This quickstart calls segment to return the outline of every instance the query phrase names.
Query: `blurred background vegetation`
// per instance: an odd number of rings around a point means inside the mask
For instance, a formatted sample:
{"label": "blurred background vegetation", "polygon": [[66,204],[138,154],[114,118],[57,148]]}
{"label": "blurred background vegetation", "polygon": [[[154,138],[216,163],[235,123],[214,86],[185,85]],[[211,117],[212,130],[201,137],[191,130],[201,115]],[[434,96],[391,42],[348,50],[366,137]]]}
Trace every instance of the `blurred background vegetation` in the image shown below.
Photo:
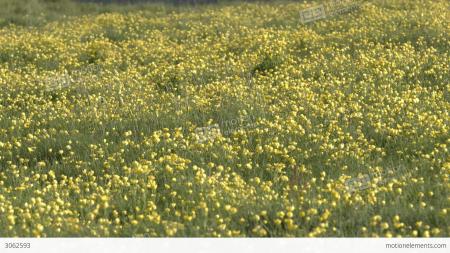
{"label": "blurred background vegetation", "polygon": [[154,9],[159,12],[163,11],[171,12],[189,8],[201,8],[212,5],[233,4],[239,2],[279,2],[284,0],[0,0],[0,28],[11,24],[21,26],[38,26],[46,23],[50,21],[56,21],[71,16],[115,12],[122,12],[120,13],[145,9],[150,10]]}

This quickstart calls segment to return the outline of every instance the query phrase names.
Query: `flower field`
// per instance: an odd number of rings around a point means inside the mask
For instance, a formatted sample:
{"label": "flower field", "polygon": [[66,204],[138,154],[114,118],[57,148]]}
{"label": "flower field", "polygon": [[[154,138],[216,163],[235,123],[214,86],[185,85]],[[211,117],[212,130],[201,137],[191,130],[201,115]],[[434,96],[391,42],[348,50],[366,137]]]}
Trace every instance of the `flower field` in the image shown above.
{"label": "flower field", "polygon": [[450,2],[443,0],[374,0],[361,2],[351,11],[306,23],[301,23],[300,12],[321,2],[234,3],[171,9],[162,4],[127,12],[109,12],[72,16],[34,26],[6,25],[0,28],[0,237],[132,237],[448,237],[450,200],[450,126]]}

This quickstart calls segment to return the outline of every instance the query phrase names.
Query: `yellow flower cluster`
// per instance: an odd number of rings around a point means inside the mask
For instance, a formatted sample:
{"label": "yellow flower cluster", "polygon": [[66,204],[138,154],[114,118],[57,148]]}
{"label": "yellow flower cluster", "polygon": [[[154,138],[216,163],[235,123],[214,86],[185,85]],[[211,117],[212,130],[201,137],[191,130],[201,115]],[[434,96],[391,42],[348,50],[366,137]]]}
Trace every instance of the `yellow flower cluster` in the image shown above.
{"label": "yellow flower cluster", "polygon": [[[298,13],[308,6],[300,3],[272,4],[238,4],[214,6],[163,14],[144,9],[126,14],[108,13],[71,18],[37,27],[8,26],[0,29],[0,237],[19,236],[45,237],[64,236],[139,236],[286,237],[307,236],[424,237],[449,235],[450,109],[450,27],[448,23],[449,1],[374,0],[363,4],[353,12],[303,25]],[[364,191],[347,191],[345,181],[368,174],[385,174],[397,167],[407,168],[407,175],[386,176],[382,184],[375,181]],[[213,127],[218,134],[206,132]]]}

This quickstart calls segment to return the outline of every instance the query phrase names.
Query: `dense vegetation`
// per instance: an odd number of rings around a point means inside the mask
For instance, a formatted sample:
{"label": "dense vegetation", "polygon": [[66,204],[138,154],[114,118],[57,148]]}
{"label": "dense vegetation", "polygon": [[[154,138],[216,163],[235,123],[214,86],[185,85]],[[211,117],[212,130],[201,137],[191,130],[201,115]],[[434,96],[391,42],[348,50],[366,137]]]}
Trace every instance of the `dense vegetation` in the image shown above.
{"label": "dense vegetation", "polygon": [[289,2],[263,3],[237,3],[179,7],[165,4],[103,5],[65,2],[45,3],[30,0],[22,6],[1,0],[0,33],[0,236],[368,236],[449,236],[449,91],[450,3],[446,1],[377,0],[362,2],[358,10],[306,24],[300,23],[299,12],[313,4]]}

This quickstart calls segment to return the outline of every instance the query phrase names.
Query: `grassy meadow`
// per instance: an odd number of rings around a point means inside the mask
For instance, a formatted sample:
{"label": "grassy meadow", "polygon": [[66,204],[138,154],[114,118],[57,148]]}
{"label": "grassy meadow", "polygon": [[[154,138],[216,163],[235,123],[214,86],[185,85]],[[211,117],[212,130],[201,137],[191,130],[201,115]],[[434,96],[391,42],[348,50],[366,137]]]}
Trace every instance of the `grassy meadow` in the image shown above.
{"label": "grassy meadow", "polygon": [[305,24],[300,21],[300,10],[329,1],[223,2],[197,6],[160,3],[116,4],[75,3],[69,1],[0,0],[0,237],[375,237],[449,237],[450,143],[450,2],[443,0],[381,0],[359,1],[358,9]]}

